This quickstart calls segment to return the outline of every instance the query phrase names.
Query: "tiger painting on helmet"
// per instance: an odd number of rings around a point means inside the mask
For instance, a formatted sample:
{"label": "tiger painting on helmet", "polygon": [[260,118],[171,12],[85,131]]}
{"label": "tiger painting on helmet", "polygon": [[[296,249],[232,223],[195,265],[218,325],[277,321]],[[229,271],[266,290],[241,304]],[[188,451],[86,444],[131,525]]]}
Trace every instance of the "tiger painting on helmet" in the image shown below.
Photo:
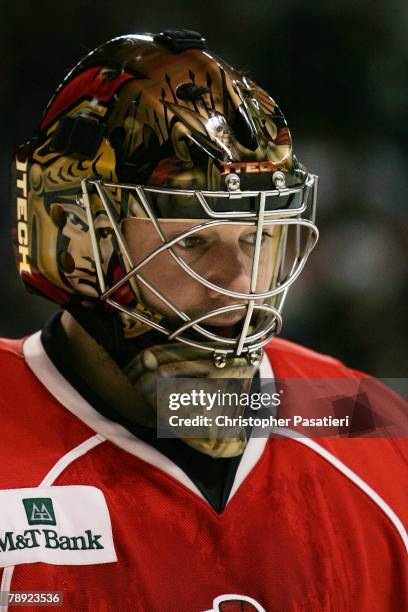
{"label": "tiger painting on helmet", "polygon": [[[63,609],[126,610],[187,612],[240,606],[260,610],[392,610],[406,565],[402,466],[402,448],[393,440],[310,439],[282,426],[273,436],[256,437],[253,429],[243,427],[231,436],[207,414],[180,407],[183,420],[204,422],[202,436],[187,436],[174,429],[168,437],[159,436],[159,385],[170,380],[180,394],[184,380],[231,381],[248,397],[269,379],[329,379],[332,396],[337,398],[338,380],[366,378],[338,361],[278,338],[283,328],[283,309],[290,289],[303,270],[317,242],[316,213],[318,178],[297,159],[285,117],[272,97],[253,80],[211,52],[200,34],[187,30],[167,30],[159,34],[121,35],[93,50],[70,71],[53,96],[33,137],[17,150],[13,163],[16,266],[27,289],[58,304],[61,309],[38,333],[20,341],[0,341],[0,366],[9,384],[2,386],[2,426],[14,435],[4,445],[0,475],[0,545],[1,591],[62,591]],[[32,524],[40,525],[34,546],[15,547],[14,542]],[[250,409],[236,402],[228,414],[239,421]],[[384,392],[385,399],[400,412],[400,399]],[[387,474],[390,468],[397,477],[393,486]],[[308,496],[313,498],[313,508],[304,508]],[[278,411],[282,395],[273,393]],[[358,519],[367,516],[364,529]]]}

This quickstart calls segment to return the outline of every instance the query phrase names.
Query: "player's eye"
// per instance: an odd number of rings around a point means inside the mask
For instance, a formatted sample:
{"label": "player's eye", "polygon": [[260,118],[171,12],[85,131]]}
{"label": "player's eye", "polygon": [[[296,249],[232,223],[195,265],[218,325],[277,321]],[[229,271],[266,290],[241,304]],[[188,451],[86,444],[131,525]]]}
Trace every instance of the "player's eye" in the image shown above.
{"label": "player's eye", "polygon": [[[241,241],[252,246],[256,245],[256,232],[252,232],[249,234],[247,234],[241,238]],[[261,244],[264,244],[266,240],[272,238],[272,235],[267,232],[262,232],[262,235]]]}
{"label": "player's eye", "polygon": [[203,238],[196,236],[188,236],[176,242],[176,246],[178,246],[186,250],[192,250],[205,244],[205,240]]}

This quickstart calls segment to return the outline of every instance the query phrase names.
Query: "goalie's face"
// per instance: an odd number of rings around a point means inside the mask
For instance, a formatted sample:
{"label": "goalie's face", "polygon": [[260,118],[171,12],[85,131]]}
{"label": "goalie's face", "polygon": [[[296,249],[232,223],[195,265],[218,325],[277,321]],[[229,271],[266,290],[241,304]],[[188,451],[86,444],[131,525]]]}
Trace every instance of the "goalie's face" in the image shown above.
{"label": "goalie's face", "polygon": [[[183,238],[174,244],[173,253],[189,266],[194,272],[221,289],[245,294],[250,293],[251,277],[256,241],[256,225],[240,223],[210,226]],[[231,297],[208,287],[191,277],[180,265],[169,251],[165,250],[151,259],[140,271],[144,279],[162,294],[180,310],[185,312],[190,318],[198,317],[218,308],[235,304],[248,304],[245,299]],[[135,264],[137,265],[163,244],[151,220],[130,218],[124,221],[124,234]],[[256,292],[268,291],[272,283],[281,230],[280,225],[265,226],[262,236],[256,285]],[[166,240],[172,240],[201,222],[197,221],[161,220],[160,225]],[[161,313],[171,320],[176,319],[175,312],[145,286],[138,284],[143,301],[154,310]],[[246,315],[243,309],[217,315],[205,321],[209,325],[219,327],[230,326],[236,323]]]}

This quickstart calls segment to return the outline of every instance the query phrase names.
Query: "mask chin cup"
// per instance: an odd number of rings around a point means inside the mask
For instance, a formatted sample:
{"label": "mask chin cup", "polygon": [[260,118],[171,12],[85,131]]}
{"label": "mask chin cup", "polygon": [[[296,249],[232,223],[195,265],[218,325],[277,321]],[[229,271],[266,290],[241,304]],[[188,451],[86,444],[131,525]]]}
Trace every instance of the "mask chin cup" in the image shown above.
{"label": "mask chin cup", "polygon": [[191,438],[185,438],[183,441],[189,446],[200,452],[213,458],[230,458],[242,455],[247,445],[247,440],[245,432],[244,430],[241,437],[222,439],[216,438],[203,439],[199,438],[195,439]]}
{"label": "mask chin cup", "polygon": [[[169,437],[176,437],[182,440],[188,445],[209,456],[221,458],[238,456],[244,451],[247,441],[245,429],[241,428],[237,431],[217,424],[215,418],[200,424],[200,437],[192,436],[187,428],[172,427],[168,424],[169,408],[166,402],[160,403],[157,392],[159,379],[175,385],[178,390],[177,379],[234,379],[234,392],[249,393],[258,366],[249,364],[244,357],[231,358],[223,369],[219,370],[206,352],[178,343],[153,346],[138,353],[123,370],[132,384],[135,392],[135,412],[130,417],[132,421],[145,427],[155,428],[159,431],[163,431],[163,423]],[[199,416],[208,416],[205,406],[193,406],[179,406],[178,416],[189,419]],[[238,404],[227,407],[229,417],[238,417],[243,415],[245,407]]]}

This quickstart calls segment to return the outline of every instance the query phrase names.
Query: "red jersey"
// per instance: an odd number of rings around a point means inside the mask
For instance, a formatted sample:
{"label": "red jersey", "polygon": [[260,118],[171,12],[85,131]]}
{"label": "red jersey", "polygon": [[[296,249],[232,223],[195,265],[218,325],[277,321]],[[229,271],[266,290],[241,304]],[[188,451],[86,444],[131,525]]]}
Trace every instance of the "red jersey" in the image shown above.
{"label": "red jersey", "polygon": [[[408,521],[407,453],[405,441],[388,439],[296,438],[282,428],[280,438],[251,438],[243,455],[225,511],[218,515],[183,471],[159,451],[136,438],[122,426],[103,417],[62,377],[45,353],[38,333],[24,341],[2,341],[0,354],[1,388],[0,402],[2,433],[0,472],[0,559],[1,591],[62,591],[64,610],[189,612],[251,610],[284,611],[390,611],[408,609],[408,539],[406,528]],[[348,377],[357,375],[337,361],[276,338],[267,347],[268,358],[261,365],[262,377]]]}

